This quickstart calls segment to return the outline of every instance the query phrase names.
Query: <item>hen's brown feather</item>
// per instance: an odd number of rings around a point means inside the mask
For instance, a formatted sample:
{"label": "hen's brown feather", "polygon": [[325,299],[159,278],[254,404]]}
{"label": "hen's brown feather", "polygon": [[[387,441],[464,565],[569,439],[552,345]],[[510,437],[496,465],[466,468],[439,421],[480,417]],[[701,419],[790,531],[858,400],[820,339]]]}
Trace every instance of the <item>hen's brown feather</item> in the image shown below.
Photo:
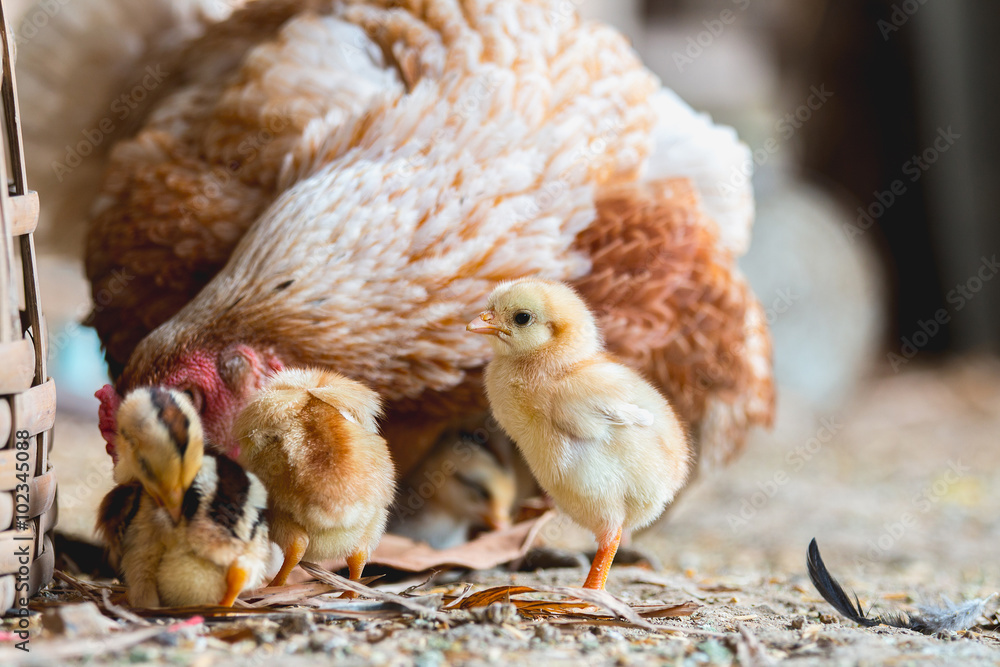
{"label": "hen's brown feather", "polygon": [[292,139],[297,138],[313,114],[325,111],[323,101],[295,99],[280,95],[280,80],[254,80],[267,65],[265,52],[252,63],[244,62],[249,50],[272,38],[291,17],[323,3],[306,0],[271,0],[249,4],[177,53],[164,56],[163,81],[150,91],[149,97],[123,121],[122,132],[135,134],[116,143],[86,239],[85,260],[95,305],[87,321],[100,335],[113,377],[117,377],[140,340],[186,305],[223,267],[243,234],[277,195],[278,169]]}
{"label": "hen's brown feather", "polygon": [[[705,219],[696,194],[684,178],[624,185],[603,191],[597,200],[598,220],[577,237],[578,246],[588,251],[594,263],[591,273],[573,284],[594,309],[610,352],[656,382],[692,429],[702,455],[713,461],[727,461],[743,446],[747,427],[772,423],[775,391],[770,373],[770,352],[768,332],[752,326],[757,302],[745,280],[738,273],[730,253],[723,249],[710,221]],[[747,408],[739,427],[727,424],[722,434],[704,424],[710,410],[719,402]],[[768,369],[762,377],[758,368]]]}

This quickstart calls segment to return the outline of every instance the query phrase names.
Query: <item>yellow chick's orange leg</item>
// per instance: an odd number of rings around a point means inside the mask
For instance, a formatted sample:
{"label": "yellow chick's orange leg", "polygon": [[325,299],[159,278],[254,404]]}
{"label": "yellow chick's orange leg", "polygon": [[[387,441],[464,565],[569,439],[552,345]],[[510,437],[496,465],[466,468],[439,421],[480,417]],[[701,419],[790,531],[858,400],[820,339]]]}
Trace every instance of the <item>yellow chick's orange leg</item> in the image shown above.
{"label": "yellow chick's orange leg", "polygon": [[309,541],[307,536],[304,532],[293,537],[287,544],[283,545],[284,560],[280,569],[268,586],[284,586],[292,570],[297,566],[304,556],[308,547]]}
{"label": "yellow chick's orange leg", "polygon": [[231,564],[227,572],[226,582],[227,584],[227,591],[219,606],[228,607],[232,606],[240,593],[244,589],[249,578],[249,571],[240,565],[238,561]]}
{"label": "yellow chick's orange leg", "polygon": [[[364,551],[359,551],[347,557],[347,562],[349,570],[349,579],[353,581],[360,581],[369,555]],[[350,591],[346,591],[341,597],[349,599],[353,599],[357,597],[356,593]]]}
{"label": "yellow chick's orange leg", "polygon": [[603,590],[622,536],[622,529],[620,526],[614,535],[607,533],[599,537],[599,546],[586,581],[583,586],[585,588]]}

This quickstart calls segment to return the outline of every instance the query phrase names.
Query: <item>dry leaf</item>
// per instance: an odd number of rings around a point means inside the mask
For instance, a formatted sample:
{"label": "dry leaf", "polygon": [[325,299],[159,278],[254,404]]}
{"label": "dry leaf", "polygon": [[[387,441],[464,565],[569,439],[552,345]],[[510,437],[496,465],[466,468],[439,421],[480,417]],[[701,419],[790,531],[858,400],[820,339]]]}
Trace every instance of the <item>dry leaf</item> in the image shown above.
{"label": "dry leaf", "polygon": [[499,586],[478,592],[468,596],[458,608],[467,609],[475,607],[486,606],[495,602],[510,602],[510,596],[522,593],[536,592],[536,589],[524,586]]}
{"label": "dry leaf", "polygon": [[[544,618],[554,620],[607,624],[611,623],[657,631],[661,626],[655,626],[645,619],[688,616],[701,606],[691,601],[676,605],[643,605],[632,607],[605,591],[553,587],[499,586],[470,594],[468,588],[457,598],[447,598],[446,609],[472,609],[500,602],[513,604],[521,615],[530,619]],[[533,593],[553,593],[566,598],[561,600],[527,599],[518,599],[518,596]],[[583,611],[596,607],[611,613],[609,617]]]}
{"label": "dry leaf", "polygon": [[102,614],[98,605],[93,602],[89,601],[77,604],[63,605],[46,609],[43,615],[43,627],[54,634],[70,638],[97,636],[107,635],[119,628],[117,624]]}
{"label": "dry leaf", "polygon": [[[457,567],[478,570],[493,568],[524,556],[533,545],[541,528],[555,513],[550,511],[538,517],[518,523],[507,529],[485,533],[473,540],[450,549],[438,550],[425,543],[414,541],[398,535],[386,534],[369,560],[370,564],[383,566],[406,572],[416,572]],[[322,568],[331,572],[344,569],[347,563],[342,559],[320,562]],[[309,580],[308,576],[297,568],[288,581],[295,583]]]}
{"label": "dry leaf", "polygon": [[[408,610],[421,617],[446,620],[446,615],[436,610],[438,605],[432,607],[425,603],[436,601],[440,604],[440,596],[429,596],[407,597],[374,589],[327,571],[313,563],[301,562],[299,566],[314,577],[343,591],[350,591],[365,597],[381,601],[394,603]],[[421,604],[420,600],[424,600],[425,604]]]}
{"label": "dry leaf", "polygon": [[679,604],[666,606],[660,605],[650,605],[648,609],[644,606],[638,606],[632,607],[638,612],[641,617],[646,619],[657,618],[672,618],[685,617],[691,615],[702,606],[694,602],[689,601]]}

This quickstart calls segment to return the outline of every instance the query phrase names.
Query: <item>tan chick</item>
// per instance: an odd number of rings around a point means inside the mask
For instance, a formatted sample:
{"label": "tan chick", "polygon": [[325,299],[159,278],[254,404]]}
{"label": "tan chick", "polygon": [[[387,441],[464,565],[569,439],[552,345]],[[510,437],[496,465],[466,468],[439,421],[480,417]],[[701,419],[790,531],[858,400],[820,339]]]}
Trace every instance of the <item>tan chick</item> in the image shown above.
{"label": "tan chick", "polygon": [[231,606],[241,591],[261,585],[271,553],[265,516],[266,492],[260,481],[228,458],[204,454],[203,432],[199,416],[185,394],[169,389],[145,388],[130,392],[116,414],[119,427],[116,445],[120,457],[113,474],[118,485],[102,500],[97,526],[108,544],[111,560],[127,584],[129,603],[141,607],[207,605]]}
{"label": "tan chick", "polygon": [[283,585],[294,568],[303,559],[311,561],[346,557],[352,580],[358,580],[369,557],[383,534],[394,492],[394,469],[385,440],[379,435],[376,421],[381,413],[381,402],[376,392],[335,372],[318,369],[289,369],[278,372],[257,392],[236,420],[235,433],[241,446],[240,461],[263,481],[268,490],[271,538],[285,554],[283,564],[271,585]]}
{"label": "tan chick", "polygon": [[590,310],[574,290],[563,284],[531,279],[525,279],[499,284],[488,298],[487,310],[466,327],[472,332],[489,335],[495,355],[485,372],[488,401],[497,420],[516,442],[540,484],[572,519],[595,533],[599,546],[584,587],[603,589],[623,531],[643,527],[657,518],[683,485],[690,468],[691,454],[686,432],[667,400],[638,374],[604,351],[602,339]]}
{"label": "tan chick", "polygon": [[518,482],[513,445],[499,429],[490,433],[488,415],[477,415],[444,432],[426,459],[400,483],[396,501],[393,506],[389,532],[427,543],[437,549],[447,549],[466,542],[477,532],[503,529],[511,525],[511,514],[518,496]]}

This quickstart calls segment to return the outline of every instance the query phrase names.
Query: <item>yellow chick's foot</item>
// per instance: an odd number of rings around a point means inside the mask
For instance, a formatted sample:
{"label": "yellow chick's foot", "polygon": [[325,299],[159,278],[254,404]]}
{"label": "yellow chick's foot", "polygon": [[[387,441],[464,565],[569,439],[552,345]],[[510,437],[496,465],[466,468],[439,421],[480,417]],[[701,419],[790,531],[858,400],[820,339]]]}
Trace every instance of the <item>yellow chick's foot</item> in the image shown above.
{"label": "yellow chick's foot", "polygon": [[227,590],[225,595],[218,606],[231,607],[239,595],[244,589],[250,577],[250,572],[238,562],[234,562],[228,569],[226,579]]}
{"label": "yellow chick's foot", "polygon": [[599,539],[599,547],[592,564],[592,566],[583,588],[603,590],[622,537],[622,529],[620,526],[614,535],[606,534]]}
{"label": "yellow chick's foot", "polygon": [[[349,579],[353,581],[360,581],[366,564],[368,559],[368,553],[364,551],[358,551],[346,558],[349,570]],[[341,597],[347,599],[354,599],[358,597],[356,593],[351,591],[345,591]]]}
{"label": "yellow chick's foot", "polygon": [[292,538],[286,545],[282,545],[282,550],[284,554],[284,561],[279,571],[268,586],[284,586],[290,574],[303,558],[307,550],[309,542],[309,538],[303,533]]}

